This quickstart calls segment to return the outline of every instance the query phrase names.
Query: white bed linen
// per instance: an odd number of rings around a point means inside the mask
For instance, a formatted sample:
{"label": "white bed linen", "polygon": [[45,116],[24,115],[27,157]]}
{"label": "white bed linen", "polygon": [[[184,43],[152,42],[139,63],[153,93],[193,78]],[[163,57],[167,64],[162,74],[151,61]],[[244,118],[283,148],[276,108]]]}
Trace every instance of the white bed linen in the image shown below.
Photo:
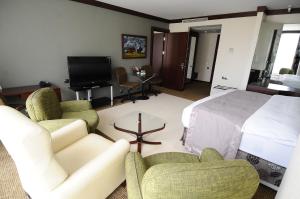
{"label": "white bed linen", "polygon": [[[287,165],[293,150],[296,144],[297,138],[300,132],[300,120],[299,122],[300,114],[300,98],[281,96],[272,96],[272,98],[248,119],[243,126],[243,137],[239,149],[243,151],[257,156],[274,163],[287,168]],[[188,129],[189,125],[190,116],[194,107],[199,104],[212,99],[223,95],[228,92],[225,92],[196,101],[184,109],[182,116],[182,124]],[[258,115],[257,119],[255,115]]]}
{"label": "white bed linen", "polygon": [[246,152],[257,156],[282,166],[287,167],[287,165],[293,150],[296,145],[300,131],[300,97],[293,97],[274,95],[269,101],[258,110],[249,118],[247,119],[242,128],[243,135],[240,147],[240,149]]}

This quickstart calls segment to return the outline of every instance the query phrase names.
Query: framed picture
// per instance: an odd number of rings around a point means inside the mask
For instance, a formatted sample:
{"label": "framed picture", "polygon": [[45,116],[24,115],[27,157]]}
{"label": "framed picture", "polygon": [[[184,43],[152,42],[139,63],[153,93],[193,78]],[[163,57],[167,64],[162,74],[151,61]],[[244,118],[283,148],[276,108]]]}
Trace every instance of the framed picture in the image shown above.
{"label": "framed picture", "polygon": [[132,35],[126,34],[122,34],[121,38],[122,42],[122,58],[125,59],[144,58],[146,58],[147,54],[147,38],[146,36]]}

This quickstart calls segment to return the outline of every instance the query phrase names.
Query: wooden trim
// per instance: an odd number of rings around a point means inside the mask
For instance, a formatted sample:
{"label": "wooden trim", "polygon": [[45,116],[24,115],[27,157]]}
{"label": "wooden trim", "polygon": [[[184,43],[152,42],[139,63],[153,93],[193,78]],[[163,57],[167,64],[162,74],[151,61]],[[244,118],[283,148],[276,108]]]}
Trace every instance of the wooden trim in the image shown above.
{"label": "wooden trim", "polygon": [[212,86],[213,77],[214,75],[216,62],[218,53],[219,45],[220,38],[220,34],[218,34],[216,44],[214,55],[213,63],[210,79],[210,83]]}
{"label": "wooden trim", "polygon": [[289,14],[293,14],[300,13],[300,8],[292,8],[290,13],[289,11],[288,13],[288,9],[287,8],[285,9],[269,10],[266,11],[266,14],[269,15],[274,15]]}
{"label": "wooden trim", "polygon": [[282,34],[293,33],[300,33],[300,30],[290,30],[286,31],[282,31]]}
{"label": "wooden trim", "polygon": [[181,23],[183,19],[184,20],[199,18],[208,18],[208,20],[224,19],[229,18],[235,18],[246,17],[257,16],[257,12],[263,12],[267,15],[274,15],[289,14],[293,14],[300,13],[300,8],[292,8],[291,12],[288,12],[288,9],[282,9],[272,10],[268,10],[266,6],[259,6],[258,8],[257,6],[257,11],[251,11],[245,12],[233,13],[214,15],[202,16],[185,18],[169,20],[169,23]]}
{"label": "wooden trim", "polygon": [[151,41],[150,48],[150,65],[152,65],[153,51],[153,47],[154,31],[156,31],[165,33],[169,33],[170,31],[169,29],[163,28],[152,26],[151,29],[151,39],[150,43]]}
{"label": "wooden trim", "polygon": [[246,12],[232,13],[225,14],[215,15],[204,16],[192,17],[179,19],[175,19],[169,20],[171,24],[172,23],[181,23],[183,19],[184,20],[198,18],[208,18],[208,20],[224,19],[227,18],[237,18],[244,17],[257,16],[257,12],[255,11],[250,11]]}
{"label": "wooden trim", "polygon": [[166,23],[170,23],[170,20],[163,18],[155,16],[140,12],[125,8],[117,6],[99,1],[95,0],[69,0],[72,1],[77,2],[89,5],[94,6],[111,10],[119,12],[136,16],[144,18],[158,21]]}
{"label": "wooden trim", "polygon": [[268,10],[266,6],[258,6],[256,11],[241,12],[224,14],[214,15],[202,16],[185,18],[177,19],[171,19],[171,20],[152,15],[144,13],[114,5],[95,0],[69,0],[72,1],[89,5],[107,9],[115,11],[140,17],[166,23],[179,23],[183,20],[198,18],[208,18],[208,20],[224,19],[229,18],[236,18],[245,17],[256,16],[258,11],[259,12],[263,12],[267,14],[265,15],[272,15],[291,14],[300,13],[300,8],[292,8],[291,12],[288,12],[288,11],[287,7],[286,9]]}
{"label": "wooden trim", "polygon": [[267,9],[267,6],[258,6],[257,8],[257,12],[262,12],[266,13]]}
{"label": "wooden trim", "polygon": [[278,30],[276,28],[273,32],[273,36],[272,37],[270,49],[268,55],[266,66],[265,70],[268,70],[269,72],[270,67],[269,69],[271,61],[274,48],[274,46]]}
{"label": "wooden trim", "polygon": [[[147,36],[141,35],[124,34],[123,34],[121,34],[121,43],[122,47],[121,45],[122,53],[122,59],[146,59],[147,57],[148,46],[147,41],[148,43],[147,38]],[[127,57],[125,56],[123,46],[124,48],[124,39],[123,41],[124,36],[134,37],[138,37],[146,39],[145,40],[145,51],[146,49],[145,56],[143,57]]]}

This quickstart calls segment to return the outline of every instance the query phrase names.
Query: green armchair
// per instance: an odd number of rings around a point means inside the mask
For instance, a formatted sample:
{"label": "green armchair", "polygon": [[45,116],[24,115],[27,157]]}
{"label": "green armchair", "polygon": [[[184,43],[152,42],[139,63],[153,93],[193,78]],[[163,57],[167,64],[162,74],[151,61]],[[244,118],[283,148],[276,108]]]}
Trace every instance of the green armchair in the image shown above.
{"label": "green armchair", "polygon": [[293,69],[287,68],[281,68],[279,72],[279,74],[294,74],[294,73]]}
{"label": "green armchair", "polygon": [[253,197],[259,184],[259,177],[253,166],[245,160],[225,160],[218,152],[213,149],[204,149],[200,157],[190,154],[173,152],[156,154],[144,158],[138,153],[132,152],[127,155],[125,169],[126,167],[126,179],[127,183],[128,199],[216,199],[249,199]]}
{"label": "green armchair", "polygon": [[26,107],[29,115],[32,120],[37,122],[49,131],[52,132],[78,119],[83,119],[87,123],[90,132],[94,132],[99,122],[99,118],[96,111],[92,109],[90,102],[85,100],[73,101],[69,101],[59,102],[54,90],[50,88],[42,88],[32,93],[27,99],[26,102]]}

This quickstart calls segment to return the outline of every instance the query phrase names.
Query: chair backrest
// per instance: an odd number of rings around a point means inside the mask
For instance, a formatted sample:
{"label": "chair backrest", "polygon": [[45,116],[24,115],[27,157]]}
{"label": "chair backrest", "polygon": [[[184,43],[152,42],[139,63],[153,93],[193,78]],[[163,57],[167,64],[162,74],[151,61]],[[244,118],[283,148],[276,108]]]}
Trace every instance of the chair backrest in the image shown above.
{"label": "chair backrest", "polygon": [[151,65],[145,65],[140,68],[143,70],[145,70],[146,74],[146,76],[150,76],[149,77],[153,75],[153,73],[154,75],[153,70]]}
{"label": "chair backrest", "polygon": [[39,121],[55,119],[60,119],[62,116],[62,112],[59,101],[55,92],[52,88],[42,88],[34,92],[27,98],[26,103],[26,107],[29,115],[31,119],[35,121]]}
{"label": "chair backrest", "polygon": [[37,198],[52,190],[66,179],[68,175],[66,171],[59,165],[54,156],[51,143],[50,133],[18,111],[8,106],[0,106],[0,139],[15,163],[24,190],[33,198]]}
{"label": "chair backrest", "polygon": [[279,72],[279,74],[294,74],[294,71],[292,69],[288,68],[281,68]]}
{"label": "chair backrest", "polygon": [[125,69],[126,68],[120,67],[115,68],[114,70],[118,84],[122,84],[127,82],[128,80],[127,73]]}

